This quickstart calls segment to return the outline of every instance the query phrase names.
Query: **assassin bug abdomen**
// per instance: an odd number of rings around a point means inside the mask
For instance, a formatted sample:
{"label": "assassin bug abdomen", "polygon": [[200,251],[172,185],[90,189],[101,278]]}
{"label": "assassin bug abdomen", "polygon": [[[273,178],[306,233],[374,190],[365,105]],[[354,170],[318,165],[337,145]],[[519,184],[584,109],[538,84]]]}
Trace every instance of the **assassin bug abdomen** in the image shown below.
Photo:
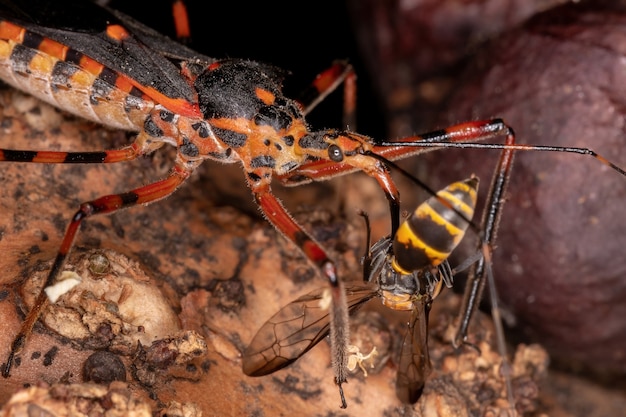
{"label": "assassin bug abdomen", "polygon": [[[105,9],[98,8],[88,2],[73,2],[64,6],[73,13],[65,13],[63,5],[42,1],[34,1],[18,6],[6,1],[1,3],[0,28],[2,35],[1,71],[3,80],[52,104],[83,117],[114,127],[137,131],[142,129],[144,120],[157,103],[163,103],[179,114],[196,114],[191,105],[194,96],[192,88],[180,74],[180,70],[167,56],[175,51],[177,59],[206,64],[214,60],[189,50],[140,24],[132,20],[133,35],[125,29],[130,20]],[[150,48],[157,48],[163,53],[154,53]]]}

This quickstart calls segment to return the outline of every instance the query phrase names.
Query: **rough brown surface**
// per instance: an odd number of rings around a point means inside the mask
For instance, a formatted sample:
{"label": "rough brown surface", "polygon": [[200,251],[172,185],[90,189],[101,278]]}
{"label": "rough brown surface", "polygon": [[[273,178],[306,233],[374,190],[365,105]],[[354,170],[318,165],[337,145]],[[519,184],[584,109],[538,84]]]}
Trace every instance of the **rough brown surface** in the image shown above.
{"label": "rough brown surface", "polygon": [[[224,170],[221,166],[199,172],[181,190],[166,200],[147,207],[137,207],[113,215],[86,219],[78,236],[74,252],[68,261],[69,276],[81,276],[82,284],[63,296],[46,317],[52,328],[39,323],[8,378],[0,386],[0,400],[8,416],[25,408],[62,415],[77,402],[85,409],[144,406],[157,413],[220,415],[382,415],[387,414],[424,415],[434,407],[444,415],[477,415],[507,407],[503,381],[499,373],[501,359],[493,347],[490,320],[482,315],[472,330],[471,341],[480,348],[455,351],[447,341],[459,299],[450,292],[436,301],[432,316],[430,348],[434,371],[428,380],[422,400],[413,407],[404,406],[394,397],[395,357],[408,317],[383,309],[375,299],[366,307],[380,312],[389,336],[373,343],[393,343],[381,364],[364,378],[359,367],[344,388],[349,408],[342,412],[325,341],[287,369],[263,378],[245,377],[241,370],[241,352],[263,322],[290,300],[324,284],[316,272],[291,245],[258,216],[251,216],[211,196],[214,175],[243,177],[238,169]],[[105,166],[54,166],[2,163],[0,265],[2,284],[0,355],[5,358],[37,280],[44,275],[58,248],[68,220],[80,203],[107,193],[124,191],[163,176],[168,171],[168,152],[130,163]],[[126,135],[57,114],[54,110],[14,91],[2,91],[2,146],[17,149],[93,150],[120,146],[127,141]],[[332,253],[344,278],[360,279],[359,259],[364,247],[364,227],[355,210],[347,210],[348,218],[337,217],[332,211],[296,211],[296,215]],[[544,376],[548,356],[537,346],[518,346],[512,374],[519,410],[529,412],[537,408],[538,383]],[[157,315],[167,317],[168,327],[141,324]],[[82,385],[88,380],[102,385]],[[383,199],[375,187],[373,196]],[[292,189],[286,195],[303,191]],[[141,298],[154,290],[154,296]]]}

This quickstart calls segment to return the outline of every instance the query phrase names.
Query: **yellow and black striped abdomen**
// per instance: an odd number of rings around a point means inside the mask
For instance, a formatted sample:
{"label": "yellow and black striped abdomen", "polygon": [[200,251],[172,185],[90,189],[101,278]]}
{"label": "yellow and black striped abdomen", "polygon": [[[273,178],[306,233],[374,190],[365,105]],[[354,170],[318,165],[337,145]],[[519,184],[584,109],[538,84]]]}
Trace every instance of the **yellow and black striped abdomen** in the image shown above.
{"label": "yellow and black striped abdomen", "polygon": [[478,178],[473,177],[466,180],[453,183],[423,203],[402,223],[395,236],[393,243],[394,258],[392,266],[397,272],[407,274],[430,265],[435,266],[446,260],[462,239],[473,216],[477,198]]}

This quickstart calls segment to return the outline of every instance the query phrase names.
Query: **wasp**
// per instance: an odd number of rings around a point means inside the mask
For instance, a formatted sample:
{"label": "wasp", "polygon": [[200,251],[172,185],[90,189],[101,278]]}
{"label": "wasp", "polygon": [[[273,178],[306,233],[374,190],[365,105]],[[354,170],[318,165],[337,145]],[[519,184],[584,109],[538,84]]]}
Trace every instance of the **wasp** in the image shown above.
{"label": "wasp", "polygon": [[[305,118],[328,95],[343,85],[346,120],[352,120],[357,76],[350,64],[343,61],[334,63],[318,75],[299,98],[289,98],[282,93],[286,72],[272,65],[243,59],[216,59],[199,53],[162,35],[145,25],[115,10],[80,0],[14,2],[2,0],[0,4],[0,79],[12,86],[74,114],[107,126],[137,133],[132,143],[121,148],[90,152],[30,150],[0,148],[0,161],[5,163],[104,164],[127,162],[151,154],[166,145],[174,146],[176,153],[169,175],[138,188],[100,197],[81,204],[71,218],[44,286],[49,287],[56,282],[84,220],[93,216],[113,213],[126,208],[153,203],[174,193],[205,160],[240,164],[247,184],[258,206],[270,224],[302,251],[328,283],[333,305],[339,315],[347,315],[342,283],[335,264],[326,251],[290,214],[272,191],[271,184],[274,179],[287,186],[296,186],[361,171],[375,179],[388,200],[391,216],[391,235],[395,236],[399,226],[400,196],[386,162],[415,155],[428,150],[451,147],[570,152],[589,155],[624,175],[623,170],[589,149],[523,145],[515,144],[513,130],[500,119],[467,122],[444,129],[387,142],[377,142],[367,136],[345,129],[314,130]],[[13,341],[2,375],[8,378],[14,360],[25,344],[34,324],[49,301],[43,290]],[[486,144],[481,141],[505,135],[506,144]]]}
{"label": "wasp", "polygon": [[[411,315],[399,355],[396,383],[396,395],[403,403],[412,404],[419,400],[431,367],[428,349],[428,318],[432,303],[444,286],[452,287],[454,274],[467,266],[452,269],[447,259],[463,239],[470,226],[478,233],[479,229],[472,221],[476,207],[479,179],[473,176],[465,180],[456,182],[435,193],[418,207],[402,222],[395,234],[382,238],[370,247],[370,229],[367,215],[362,211],[367,227],[367,250],[363,260],[363,282],[350,282],[345,285],[348,310],[351,315],[373,298],[379,298],[384,306],[394,310],[410,311]],[[291,364],[329,335],[332,354],[338,354],[332,345],[346,346],[347,342],[339,340],[350,332],[347,328],[338,333],[334,330],[348,325],[342,321],[331,326],[332,321],[338,319],[325,300],[328,296],[328,288],[319,288],[289,303],[263,324],[243,354],[243,372],[250,376],[262,376],[270,374]],[[502,153],[493,177],[487,204],[482,221],[483,225],[477,256],[469,260],[474,267],[470,274],[476,275],[478,268],[484,268],[483,259],[489,258],[490,248],[495,242],[495,228],[499,220],[504,202],[502,196],[507,188],[513,159],[513,152],[505,149]],[[509,403],[513,405],[511,388],[507,380]],[[502,335],[502,330],[495,316],[496,332]],[[492,291],[491,296],[497,311],[497,295]],[[341,400],[345,404],[344,393],[339,384]],[[503,342],[499,347],[505,359],[505,350]],[[333,357],[333,364],[341,360]]]}
{"label": "wasp", "polygon": [[[420,397],[430,366],[427,343],[428,331],[428,315],[433,301],[444,286],[452,287],[452,270],[447,259],[464,235],[475,208],[478,185],[476,177],[451,184],[417,207],[401,225],[395,235],[383,238],[370,247],[364,259],[364,283],[346,283],[345,288],[348,308],[351,314],[373,298],[380,298],[383,305],[395,310],[410,311],[411,315],[399,358],[396,391],[398,398],[405,403],[415,403]],[[263,376],[288,366],[329,335],[331,316],[328,305],[323,299],[328,296],[328,288],[323,287],[292,301],[275,314],[262,326],[249,344],[243,355],[243,372],[250,376]]]}

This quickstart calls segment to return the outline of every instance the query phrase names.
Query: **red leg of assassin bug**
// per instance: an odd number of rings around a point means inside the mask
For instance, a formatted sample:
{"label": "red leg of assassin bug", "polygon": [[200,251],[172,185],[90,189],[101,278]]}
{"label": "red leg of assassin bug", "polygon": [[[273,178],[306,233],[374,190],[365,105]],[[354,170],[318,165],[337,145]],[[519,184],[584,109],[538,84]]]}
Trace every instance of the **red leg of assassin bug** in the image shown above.
{"label": "red leg of assassin bug", "polygon": [[172,13],[174,21],[176,32],[177,39],[184,43],[188,43],[191,37],[189,21],[187,9],[183,0],[174,0],[172,4]]}
{"label": "red leg of assassin bug", "polygon": [[[60,272],[72,247],[79,228],[83,220],[94,215],[111,213],[134,205],[150,203],[163,198],[173,193],[180,184],[190,175],[191,171],[184,167],[175,167],[169,176],[163,180],[125,193],[105,196],[89,202],[83,203],[73,217],[69,225],[49,274],[43,286],[44,289],[52,285]],[[40,316],[43,310],[48,304],[48,296],[43,290],[39,295],[33,307],[29,312],[12,344],[7,362],[2,372],[4,377],[9,376],[14,357],[22,349],[33,326]]]}

